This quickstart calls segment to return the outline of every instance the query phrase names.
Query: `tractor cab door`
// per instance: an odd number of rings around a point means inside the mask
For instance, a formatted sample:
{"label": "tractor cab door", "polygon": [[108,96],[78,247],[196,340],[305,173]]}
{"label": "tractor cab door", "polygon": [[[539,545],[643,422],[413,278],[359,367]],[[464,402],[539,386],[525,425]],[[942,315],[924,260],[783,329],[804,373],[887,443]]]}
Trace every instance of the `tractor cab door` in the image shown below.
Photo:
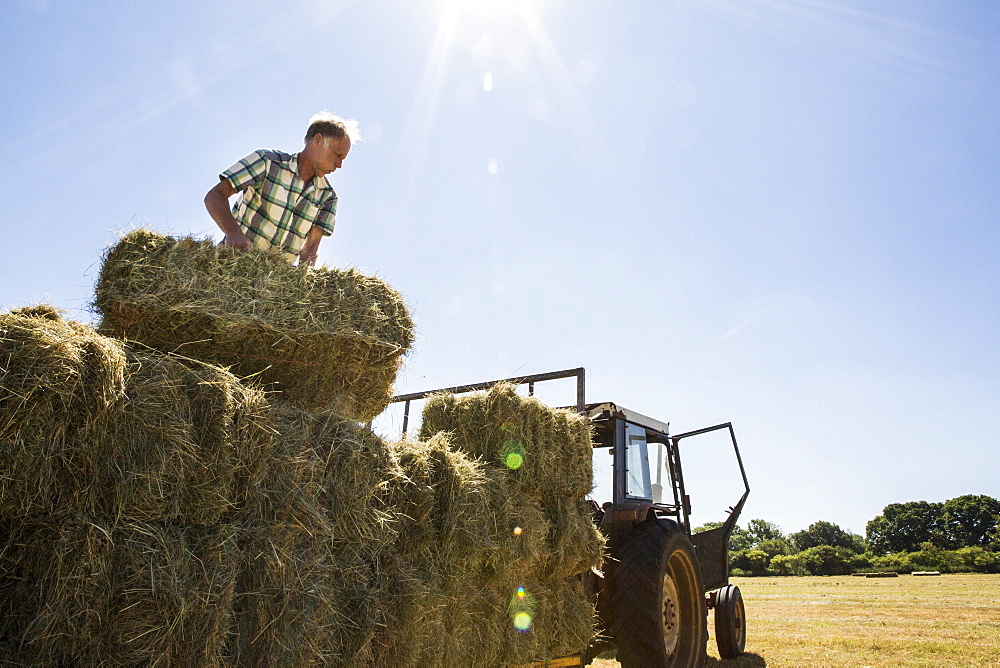
{"label": "tractor cab door", "polygon": [[[750,490],[732,424],[726,423],[706,428],[671,436],[672,445],[678,457],[677,469],[683,503],[683,520],[692,533],[691,538],[698,554],[703,580],[707,589],[720,588],[728,583],[728,542]],[[691,497],[696,500],[697,506],[692,513]],[[709,527],[696,532],[698,525]]]}

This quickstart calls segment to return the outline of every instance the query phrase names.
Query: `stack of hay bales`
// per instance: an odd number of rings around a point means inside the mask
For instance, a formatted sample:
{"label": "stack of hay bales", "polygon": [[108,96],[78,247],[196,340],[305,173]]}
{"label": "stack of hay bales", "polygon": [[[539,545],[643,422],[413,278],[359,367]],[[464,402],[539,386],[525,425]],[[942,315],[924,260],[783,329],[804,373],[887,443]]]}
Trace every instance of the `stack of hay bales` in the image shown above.
{"label": "stack of hay bales", "polygon": [[[592,486],[592,446],[588,420],[568,410],[552,409],[535,399],[519,396],[512,385],[498,385],[487,391],[460,396],[442,395],[429,399],[424,408],[420,435],[423,440],[447,435],[453,447],[480,465],[485,481],[486,526],[470,527],[479,544],[470,553],[476,563],[457,573],[448,567],[457,561],[449,558],[440,569],[440,590],[455,589],[454,608],[471,614],[455,616],[460,619],[476,618],[483,647],[492,645],[495,652],[483,665],[524,662],[567,655],[580,651],[594,637],[594,607],[584,590],[581,574],[601,564],[605,540],[594,524],[591,505],[585,499]],[[435,665],[479,665],[474,662],[458,660]],[[412,549],[420,549],[422,542],[414,539]],[[461,633],[476,634],[476,629],[461,629]]]}
{"label": "stack of hay bales", "polygon": [[550,527],[543,513],[530,503],[525,505],[503,471],[463,453],[444,433],[424,439],[402,444],[401,463],[408,481],[400,507],[406,514],[391,567],[393,604],[386,632],[379,640],[386,655],[395,658],[383,665],[428,666],[501,666],[554,658],[582,652],[594,635],[594,609],[580,577],[548,578],[539,570]]}
{"label": "stack of hay bales", "polygon": [[83,665],[168,662],[218,663],[226,651],[238,561],[237,524],[226,518],[255,486],[269,439],[261,424],[263,396],[220,368],[131,351],[121,342],[99,335],[86,326],[63,321],[54,309],[41,307],[0,314],[0,596],[0,639],[12,661],[29,665]]}
{"label": "stack of hay bales", "polygon": [[[379,281],[351,272],[297,269],[265,254],[234,255],[208,243],[136,231],[109,250],[97,290],[102,332],[62,319],[54,308],[40,307],[0,314],[0,607],[0,659],[28,665],[151,664],[190,665],[491,666],[552,658],[582,650],[593,635],[593,608],[576,576],[599,562],[602,542],[581,503],[590,486],[589,435],[582,419],[518,397],[510,387],[464,398],[442,397],[429,402],[423,439],[388,443],[362,425],[387,403],[400,357],[412,343],[412,324],[398,295]],[[523,468],[498,467],[495,453],[513,438],[522,441]],[[471,415],[467,409],[485,400],[492,408]]]}

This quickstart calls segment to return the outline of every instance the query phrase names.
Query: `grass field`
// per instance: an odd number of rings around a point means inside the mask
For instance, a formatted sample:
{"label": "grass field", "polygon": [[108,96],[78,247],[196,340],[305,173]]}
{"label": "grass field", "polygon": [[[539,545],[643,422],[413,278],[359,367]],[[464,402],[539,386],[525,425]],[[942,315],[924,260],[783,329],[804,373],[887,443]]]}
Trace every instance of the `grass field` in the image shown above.
{"label": "grass field", "polygon": [[[760,666],[894,666],[1000,666],[1000,575],[950,575],[923,577],[904,575],[894,578],[832,577],[795,577],[731,578],[732,583],[739,586],[745,600],[747,620],[747,653],[735,661],[719,661],[713,633],[709,643],[709,666],[755,667]],[[618,662],[598,659],[590,665],[596,668],[615,668]],[[709,620],[710,634],[713,620],[710,612]]]}

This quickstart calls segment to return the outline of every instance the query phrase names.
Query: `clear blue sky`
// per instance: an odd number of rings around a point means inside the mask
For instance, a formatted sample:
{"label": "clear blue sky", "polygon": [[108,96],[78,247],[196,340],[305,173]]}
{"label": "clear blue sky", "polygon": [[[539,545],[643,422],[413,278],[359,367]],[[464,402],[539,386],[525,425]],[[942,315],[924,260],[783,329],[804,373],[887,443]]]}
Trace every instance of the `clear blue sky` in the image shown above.
{"label": "clear blue sky", "polygon": [[[218,235],[201,202],[220,171],[256,148],[300,149],[307,118],[321,108],[358,119],[366,136],[331,180],[341,199],[337,232],[321,246],[321,262],[376,273],[402,292],[412,306],[420,337],[396,385],[403,392],[585,365],[589,400],[611,400],[671,423],[675,433],[727,420],[735,423],[753,489],[743,520],[762,517],[791,532],[823,519],[857,532],[889,502],[1000,494],[1000,11],[1000,2],[973,0],[954,2],[500,0],[205,2],[7,0],[0,9],[3,96],[0,100],[0,309],[46,300],[86,319],[101,252],[120,229],[142,225],[169,232]],[[569,403],[573,391],[555,385],[551,401]]]}

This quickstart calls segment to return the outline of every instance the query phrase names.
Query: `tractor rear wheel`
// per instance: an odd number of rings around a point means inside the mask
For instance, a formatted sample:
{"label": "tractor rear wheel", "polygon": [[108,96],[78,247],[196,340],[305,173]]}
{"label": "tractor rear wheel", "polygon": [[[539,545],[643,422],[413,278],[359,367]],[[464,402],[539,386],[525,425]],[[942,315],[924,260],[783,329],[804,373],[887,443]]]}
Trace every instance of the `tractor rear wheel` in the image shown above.
{"label": "tractor rear wheel", "polygon": [[745,609],[741,593],[738,587],[734,585],[727,585],[717,591],[714,611],[716,640],[721,659],[733,659],[741,655],[745,651],[746,631]]}
{"label": "tractor rear wheel", "polygon": [[617,658],[624,668],[702,667],[706,658],[707,630],[707,611],[699,569],[690,540],[675,522],[668,520],[651,520],[639,524],[618,550],[612,598],[613,615],[612,632],[618,648]]}

